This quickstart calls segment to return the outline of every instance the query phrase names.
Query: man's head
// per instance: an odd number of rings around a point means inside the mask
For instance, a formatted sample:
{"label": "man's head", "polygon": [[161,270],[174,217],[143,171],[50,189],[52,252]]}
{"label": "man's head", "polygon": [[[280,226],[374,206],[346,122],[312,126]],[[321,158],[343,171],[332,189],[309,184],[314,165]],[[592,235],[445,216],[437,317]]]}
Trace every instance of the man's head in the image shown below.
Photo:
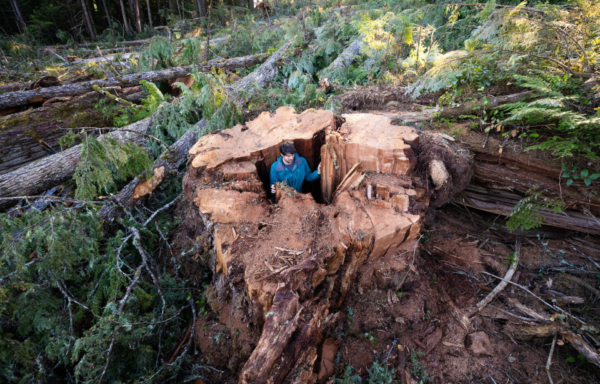
{"label": "man's head", "polygon": [[294,155],[296,152],[293,142],[289,141],[284,143],[280,146],[280,150],[283,160],[286,164],[290,164],[292,163],[294,159]]}

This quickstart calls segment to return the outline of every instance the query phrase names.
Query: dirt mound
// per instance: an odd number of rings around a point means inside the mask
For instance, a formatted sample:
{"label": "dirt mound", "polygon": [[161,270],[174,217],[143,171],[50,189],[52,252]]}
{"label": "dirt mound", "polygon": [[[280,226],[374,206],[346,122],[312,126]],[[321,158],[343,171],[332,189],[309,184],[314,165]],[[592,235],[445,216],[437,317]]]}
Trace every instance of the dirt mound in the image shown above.
{"label": "dirt mound", "polygon": [[[214,348],[222,349],[215,364],[225,367],[242,383],[312,382],[317,376],[319,347],[323,341],[323,332],[334,323],[348,295],[355,291],[396,290],[413,279],[409,273],[414,267],[423,216],[431,202],[441,203],[462,189],[468,180],[470,157],[456,154],[449,146],[431,140],[410,127],[392,125],[388,118],[366,114],[344,115],[342,119],[327,111],[308,110],[300,114],[288,107],[281,107],[275,114],[263,113],[256,120],[201,138],[189,153],[190,166],[184,179],[184,194],[199,210],[203,223],[200,236],[214,243],[214,251],[209,262],[215,274],[207,295],[215,315],[214,328],[229,336],[227,341],[218,346],[208,340],[203,329],[206,319],[200,319],[196,326],[197,344],[204,353],[214,353]],[[268,171],[279,156],[279,145],[285,141],[294,141],[299,155],[305,157],[312,170],[322,162],[322,178],[308,188],[312,194],[300,194],[284,185],[278,185],[274,201],[270,195]],[[443,185],[435,186],[428,174],[429,165],[423,162],[435,160],[450,171]],[[455,173],[465,169],[466,175]]]}

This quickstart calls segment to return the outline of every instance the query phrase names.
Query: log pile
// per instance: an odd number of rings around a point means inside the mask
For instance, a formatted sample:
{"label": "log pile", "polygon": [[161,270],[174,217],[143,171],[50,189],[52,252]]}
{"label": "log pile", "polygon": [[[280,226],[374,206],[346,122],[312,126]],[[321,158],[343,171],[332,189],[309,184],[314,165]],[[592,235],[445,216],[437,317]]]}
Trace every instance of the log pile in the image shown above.
{"label": "log pile", "polygon": [[[464,188],[468,180],[471,163],[469,156],[457,154],[447,145],[429,140],[410,127],[392,125],[389,119],[368,114],[346,115],[340,118],[329,111],[308,110],[298,114],[290,107],[280,107],[275,114],[263,113],[257,119],[230,129],[202,137],[189,151],[189,167],[184,179],[184,194],[194,204],[204,222],[203,236],[214,244],[214,252],[209,262],[215,275],[207,294],[211,306],[218,315],[224,332],[236,339],[235,344],[244,345],[245,364],[238,369],[241,383],[260,383],[305,382],[316,374],[317,347],[327,326],[333,320],[349,291],[382,288],[392,280],[398,283],[405,278],[416,249],[423,216],[430,205],[442,204]],[[322,161],[322,176],[316,188],[309,186],[313,194],[299,194],[285,185],[278,185],[274,203],[267,196],[268,171],[279,156],[279,145],[285,141],[293,141],[299,154],[305,158],[313,170]],[[434,161],[447,172],[445,180],[436,188],[429,172]],[[208,349],[200,319],[197,324],[196,343],[202,349]]]}

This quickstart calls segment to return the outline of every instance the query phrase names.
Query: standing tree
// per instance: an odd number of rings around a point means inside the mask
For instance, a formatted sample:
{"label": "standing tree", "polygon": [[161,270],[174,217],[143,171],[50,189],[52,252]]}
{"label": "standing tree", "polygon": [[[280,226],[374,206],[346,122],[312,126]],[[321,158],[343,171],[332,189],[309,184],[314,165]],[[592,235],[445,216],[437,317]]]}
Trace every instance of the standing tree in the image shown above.
{"label": "standing tree", "polygon": [[80,3],[82,8],[83,16],[85,22],[87,26],[88,31],[92,40],[96,40],[97,39],[96,34],[94,23],[90,13],[87,8],[87,6],[85,0],[81,0]]}
{"label": "standing tree", "polygon": [[148,23],[151,29],[153,27],[152,20],[151,9],[150,4],[150,0],[146,0],[147,5],[148,17]]}
{"label": "standing tree", "polygon": [[134,21],[135,27],[140,34],[142,30],[141,24],[141,21],[138,0],[130,0],[130,4],[132,8]]}
{"label": "standing tree", "polygon": [[254,9],[254,0],[248,0],[248,7],[250,10]]}
{"label": "standing tree", "polygon": [[25,22],[18,5],[17,0],[11,0],[11,5],[12,5],[15,16],[16,23],[18,28],[21,33],[25,31],[26,26]]}
{"label": "standing tree", "polygon": [[130,32],[126,16],[125,8],[124,5],[123,0],[120,0],[120,5],[122,13],[123,21],[123,27],[126,33],[130,33]]}
{"label": "standing tree", "polygon": [[206,53],[206,61],[210,60],[209,56],[210,50],[209,52],[210,40],[210,31],[211,13],[213,1],[211,0],[210,1],[208,9],[207,26],[207,34]]}
{"label": "standing tree", "polygon": [[198,8],[199,16],[202,17],[206,16],[207,12],[207,5],[206,0],[196,0],[197,8]]}
{"label": "standing tree", "polygon": [[111,35],[112,33],[111,22],[110,15],[106,2],[106,0],[102,0],[103,6],[105,11],[105,15],[108,27],[109,28],[111,28]]}

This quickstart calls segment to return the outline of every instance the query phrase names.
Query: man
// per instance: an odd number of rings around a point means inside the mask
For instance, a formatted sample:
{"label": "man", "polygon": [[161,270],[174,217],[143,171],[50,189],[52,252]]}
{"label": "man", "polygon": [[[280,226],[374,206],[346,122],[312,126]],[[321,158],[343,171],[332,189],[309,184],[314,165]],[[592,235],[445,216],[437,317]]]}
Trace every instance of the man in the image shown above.
{"label": "man", "polygon": [[317,171],[311,172],[306,160],[302,157],[296,155],[296,150],[293,143],[288,141],[283,143],[280,147],[281,156],[272,164],[270,173],[271,189],[272,193],[276,193],[275,185],[276,183],[285,181],[288,186],[301,193],[303,192],[302,187],[304,181],[312,181],[318,179],[321,173],[321,166],[320,162]]}

